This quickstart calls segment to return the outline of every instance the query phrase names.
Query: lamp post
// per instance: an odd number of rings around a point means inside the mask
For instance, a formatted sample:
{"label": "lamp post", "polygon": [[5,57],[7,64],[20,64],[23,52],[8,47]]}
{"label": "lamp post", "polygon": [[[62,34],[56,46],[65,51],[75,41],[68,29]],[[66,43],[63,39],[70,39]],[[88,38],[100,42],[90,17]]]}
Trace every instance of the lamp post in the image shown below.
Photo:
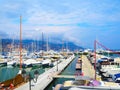
{"label": "lamp post", "polygon": [[58,70],[58,58],[57,60],[57,72]]}
{"label": "lamp post", "polygon": [[39,74],[38,70],[37,69],[34,73],[35,80],[33,79],[36,84]]}
{"label": "lamp post", "polygon": [[[30,71],[28,75],[29,75],[29,79],[28,77],[29,81],[29,90],[31,90],[31,80],[33,79],[33,82],[36,83],[39,75],[39,72],[36,70],[34,73],[34,78],[32,78],[32,77],[30,73]],[[26,78],[25,79],[26,82],[26,80],[27,72],[24,70],[22,70],[22,77]]]}
{"label": "lamp post", "polygon": [[60,60],[60,58],[57,58],[57,66],[56,67],[58,72],[58,60]]}

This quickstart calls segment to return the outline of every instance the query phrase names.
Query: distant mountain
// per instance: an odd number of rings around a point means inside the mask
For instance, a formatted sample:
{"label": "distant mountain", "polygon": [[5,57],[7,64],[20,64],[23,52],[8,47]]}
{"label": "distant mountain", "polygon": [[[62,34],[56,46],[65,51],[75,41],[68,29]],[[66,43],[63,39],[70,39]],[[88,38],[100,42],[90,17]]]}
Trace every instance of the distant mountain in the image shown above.
{"label": "distant mountain", "polygon": [[[33,51],[46,50],[46,44],[47,46],[46,42],[41,41],[29,40],[22,40],[22,47],[30,51]],[[56,43],[58,44],[51,42],[50,41],[48,45],[49,49],[60,51],[58,50],[60,50],[68,48],[68,49],[72,51],[76,50],[83,49],[83,47],[78,46],[71,42],[67,42],[67,46],[66,44],[64,44],[60,43],[62,44],[58,43],[60,44]],[[2,39],[2,45],[3,51],[10,51],[12,47],[13,48],[19,48],[19,43],[20,45],[19,40],[6,39]]]}

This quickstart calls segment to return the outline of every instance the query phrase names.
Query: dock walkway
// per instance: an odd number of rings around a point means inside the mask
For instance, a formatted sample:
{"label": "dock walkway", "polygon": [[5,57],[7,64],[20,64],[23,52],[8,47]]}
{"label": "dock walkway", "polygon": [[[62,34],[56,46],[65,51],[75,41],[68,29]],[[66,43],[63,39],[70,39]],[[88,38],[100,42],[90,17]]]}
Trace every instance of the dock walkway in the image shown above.
{"label": "dock walkway", "polygon": [[[57,74],[61,73],[61,70],[62,72],[65,68],[66,67],[67,67],[70,62],[76,57],[74,55],[72,56],[67,59],[63,61],[59,64],[57,65],[59,66],[56,66],[50,69],[42,74],[38,77],[37,83],[34,83],[32,80],[32,87],[31,85],[32,90],[44,90],[53,80],[53,76],[55,75],[59,75]],[[15,89],[16,90],[29,90],[29,82]]]}
{"label": "dock walkway", "polygon": [[95,72],[94,68],[91,64],[87,57],[84,55],[82,55],[82,71],[84,74],[84,76],[89,76],[90,78],[94,78],[95,74]]}

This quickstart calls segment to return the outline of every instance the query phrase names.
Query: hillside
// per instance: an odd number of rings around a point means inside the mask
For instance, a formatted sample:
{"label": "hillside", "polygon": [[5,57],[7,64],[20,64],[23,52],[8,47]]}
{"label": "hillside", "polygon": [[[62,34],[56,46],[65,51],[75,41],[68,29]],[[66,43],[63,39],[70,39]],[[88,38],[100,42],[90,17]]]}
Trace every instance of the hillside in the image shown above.
{"label": "hillside", "polygon": [[[29,40],[23,40],[22,43],[22,47],[30,51],[33,51],[46,50],[46,44],[47,46],[46,42],[41,41]],[[60,50],[68,48],[68,49],[72,51],[76,50],[83,49],[83,47],[78,46],[71,42],[67,42],[67,46],[66,44],[59,43],[59,44],[49,42],[48,46],[49,48],[50,49],[59,51]],[[19,46],[19,40],[14,40],[14,41],[10,39],[2,39],[2,45],[3,51],[10,51],[10,49],[14,47],[14,48],[18,48]]]}

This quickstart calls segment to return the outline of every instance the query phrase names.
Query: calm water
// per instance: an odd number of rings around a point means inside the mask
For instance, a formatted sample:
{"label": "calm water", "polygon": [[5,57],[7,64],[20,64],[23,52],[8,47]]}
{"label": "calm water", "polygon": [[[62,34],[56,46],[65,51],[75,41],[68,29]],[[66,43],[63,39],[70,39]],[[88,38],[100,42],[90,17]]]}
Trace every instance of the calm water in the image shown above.
{"label": "calm water", "polygon": [[[19,71],[19,67],[6,66],[4,67],[0,67],[0,82],[2,82],[13,78],[17,75]],[[30,73],[33,78],[34,71],[37,70],[39,71],[39,75],[40,74],[44,73],[46,68],[38,67],[33,67],[29,68],[25,68],[25,70],[28,72],[26,73],[30,72]]]}
{"label": "calm water", "polygon": [[7,66],[5,67],[0,67],[0,82],[10,79],[16,76],[19,71],[19,68],[17,67],[13,68],[15,67],[9,66],[10,67]]}
{"label": "calm water", "polygon": [[[64,75],[75,75],[76,71],[75,68],[77,59],[79,58],[77,56],[68,66],[61,74]],[[65,82],[63,81],[69,80],[73,80],[75,79],[71,79],[59,78],[60,79],[56,79],[44,90],[52,90],[52,87],[58,84],[61,84]]]}

